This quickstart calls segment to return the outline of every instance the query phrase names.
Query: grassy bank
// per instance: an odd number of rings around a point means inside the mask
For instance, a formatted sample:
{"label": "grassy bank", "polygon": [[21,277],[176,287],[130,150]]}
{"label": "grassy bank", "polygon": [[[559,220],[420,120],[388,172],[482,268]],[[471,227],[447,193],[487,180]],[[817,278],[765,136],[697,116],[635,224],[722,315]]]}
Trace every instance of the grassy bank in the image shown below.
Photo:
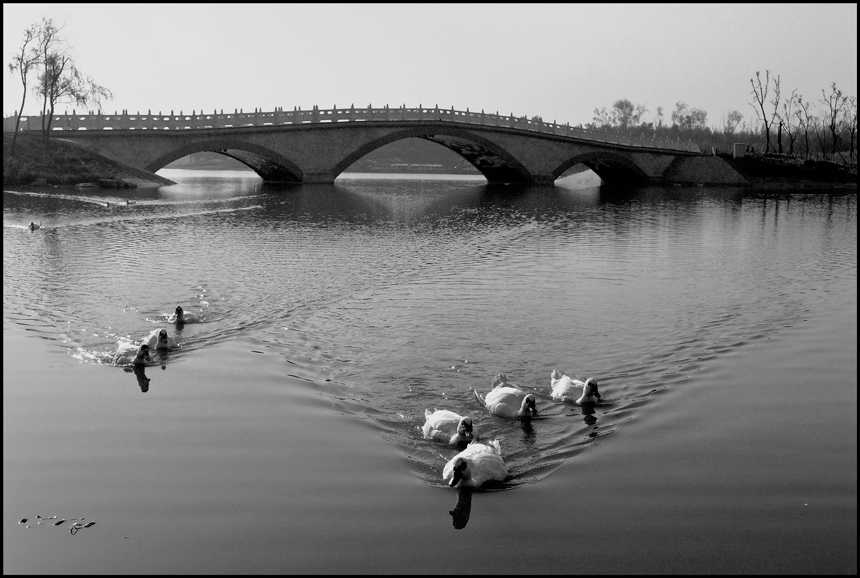
{"label": "grassy bank", "polygon": [[64,141],[53,139],[44,144],[39,134],[18,134],[14,156],[11,155],[12,134],[3,133],[3,186],[30,185],[42,178],[46,185],[74,186],[79,183],[92,182],[103,179],[127,180],[139,184],[143,181],[151,182],[154,186],[172,184],[172,181],[151,173],[126,166],[101,155]]}

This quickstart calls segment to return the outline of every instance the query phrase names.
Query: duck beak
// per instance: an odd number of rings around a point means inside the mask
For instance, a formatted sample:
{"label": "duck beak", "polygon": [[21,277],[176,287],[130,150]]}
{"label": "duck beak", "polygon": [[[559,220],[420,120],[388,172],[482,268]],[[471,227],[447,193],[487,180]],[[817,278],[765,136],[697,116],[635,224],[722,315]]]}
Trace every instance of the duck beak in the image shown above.
{"label": "duck beak", "polygon": [[455,468],[452,479],[449,483],[449,487],[453,487],[455,486],[461,481],[462,477],[460,470]]}

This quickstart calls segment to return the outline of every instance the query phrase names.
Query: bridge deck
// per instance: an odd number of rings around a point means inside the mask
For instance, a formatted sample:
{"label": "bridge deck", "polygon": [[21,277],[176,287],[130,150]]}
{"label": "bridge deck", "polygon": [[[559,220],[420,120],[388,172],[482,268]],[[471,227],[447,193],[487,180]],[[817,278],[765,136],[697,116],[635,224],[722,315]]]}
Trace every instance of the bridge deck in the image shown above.
{"label": "bridge deck", "polygon": [[[381,107],[320,109],[316,107],[304,111],[298,108],[291,111],[277,110],[270,112],[257,111],[246,113],[239,111],[206,114],[202,112],[159,114],[130,114],[126,111],[120,114],[56,114],[52,120],[52,130],[62,131],[97,130],[189,130],[298,125],[320,123],[383,121],[441,121],[515,129],[608,144],[692,153],[701,153],[698,145],[690,141],[674,141],[651,138],[615,135],[597,130],[519,117],[480,112],[421,107],[413,108],[391,108],[387,106]],[[22,116],[19,130],[31,131],[42,129],[42,116]],[[14,132],[16,120],[15,116],[4,118],[4,132]]]}

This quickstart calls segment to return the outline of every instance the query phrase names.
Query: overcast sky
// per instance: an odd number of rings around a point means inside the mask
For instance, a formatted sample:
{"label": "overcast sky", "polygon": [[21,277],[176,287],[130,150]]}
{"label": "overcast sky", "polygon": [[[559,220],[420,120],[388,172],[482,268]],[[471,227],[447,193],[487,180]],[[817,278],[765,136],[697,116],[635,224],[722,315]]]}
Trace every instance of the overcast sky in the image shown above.
{"label": "overcast sky", "polygon": [[[750,77],[767,69],[781,76],[783,98],[796,88],[808,100],[818,100],[834,81],[845,94],[857,96],[857,4],[598,4],[343,4],[3,4],[4,66],[20,47],[24,28],[46,16],[65,26],[62,32],[80,69],[113,92],[115,99],[102,105],[104,110],[154,111],[260,109],[365,106],[435,106],[533,116],[574,124],[591,122],[595,107],[608,107],[622,97],[647,106],[652,114],[662,105],[667,120],[677,101],[706,110],[710,127],[734,109],[753,119]],[[5,65],[3,114],[7,117],[20,107],[23,87]],[[24,113],[37,114],[41,106],[30,94]]]}

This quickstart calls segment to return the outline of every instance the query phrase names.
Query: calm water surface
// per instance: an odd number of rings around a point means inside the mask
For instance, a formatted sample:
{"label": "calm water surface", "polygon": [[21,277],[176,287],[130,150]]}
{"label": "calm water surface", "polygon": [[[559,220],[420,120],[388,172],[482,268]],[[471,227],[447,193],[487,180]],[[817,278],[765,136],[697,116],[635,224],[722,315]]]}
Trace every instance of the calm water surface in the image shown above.
{"label": "calm water surface", "polygon": [[[489,186],[480,181],[433,178],[341,178],[334,186],[269,186],[243,173],[164,172],[177,186],[117,192],[22,188],[4,192],[4,572],[572,572],[675,572],[856,572],[857,195],[828,191],[770,194],[723,188],[625,189]],[[511,475],[497,491],[461,494],[442,485],[441,469],[457,450],[421,439],[424,409],[436,407],[472,415],[483,438],[499,439]],[[503,420],[476,405],[471,389],[486,392],[498,372],[537,395],[540,417],[531,421]],[[119,342],[139,339],[164,326],[180,344],[137,375],[111,363]],[[598,377],[604,401],[593,409],[561,404],[550,399],[550,371]],[[98,524],[73,536],[61,527],[17,523],[38,515],[96,519]],[[179,329],[165,322],[177,304],[200,319]]]}

